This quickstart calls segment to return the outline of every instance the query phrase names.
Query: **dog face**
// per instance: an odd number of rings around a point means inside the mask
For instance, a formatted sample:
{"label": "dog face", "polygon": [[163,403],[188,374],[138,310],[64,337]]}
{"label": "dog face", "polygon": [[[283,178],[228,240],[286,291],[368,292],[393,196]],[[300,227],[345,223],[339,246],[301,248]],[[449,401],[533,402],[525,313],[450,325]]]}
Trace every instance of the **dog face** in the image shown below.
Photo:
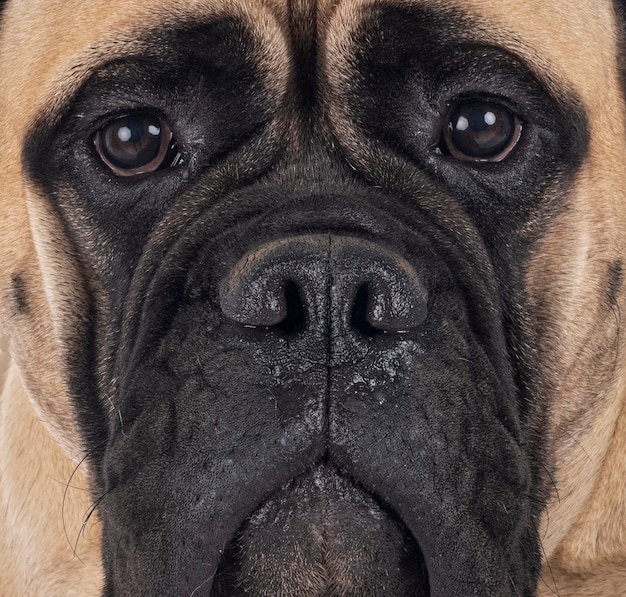
{"label": "dog face", "polygon": [[[66,575],[46,571],[49,553],[33,555],[31,572],[0,568],[12,587],[111,595],[312,595],[529,596],[554,585],[568,594],[590,594],[573,572],[585,572],[607,596],[621,581],[618,567],[600,581],[592,575],[598,563],[615,565],[626,552],[622,532],[620,429],[623,360],[619,316],[622,302],[624,109],[619,77],[617,22],[611,2],[351,1],[46,2],[24,1],[6,7],[1,38],[0,181],[3,214],[0,310],[22,381],[11,385],[12,405],[25,393],[45,427],[34,444],[42,459],[80,462],[97,515],[85,574],[54,553]],[[7,424],[4,457],[14,469],[27,442],[23,423]],[[7,497],[5,560],[18,544],[12,529],[34,532]],[[41,485],[31,507],[49,512]],[[538,589],[541,565],[552,562]],[[10,476],[5,493],[18,491]]]}

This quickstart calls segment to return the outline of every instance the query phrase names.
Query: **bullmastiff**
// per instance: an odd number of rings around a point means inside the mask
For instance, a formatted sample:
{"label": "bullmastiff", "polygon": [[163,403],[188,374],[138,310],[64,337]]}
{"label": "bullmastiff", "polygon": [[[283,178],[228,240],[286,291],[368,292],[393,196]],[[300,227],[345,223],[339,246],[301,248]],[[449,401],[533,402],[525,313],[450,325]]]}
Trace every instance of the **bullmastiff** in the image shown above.
{"label": "bullmastiff", "polygon": [[626,384],[624,260],[626,256],[626,120],[622,81],[621,6],[608,0],[8,0],[3,7],[0,29],[0,317],[6,348],[0,409],[0,595],[4,596],[407,597],[626,596]]}

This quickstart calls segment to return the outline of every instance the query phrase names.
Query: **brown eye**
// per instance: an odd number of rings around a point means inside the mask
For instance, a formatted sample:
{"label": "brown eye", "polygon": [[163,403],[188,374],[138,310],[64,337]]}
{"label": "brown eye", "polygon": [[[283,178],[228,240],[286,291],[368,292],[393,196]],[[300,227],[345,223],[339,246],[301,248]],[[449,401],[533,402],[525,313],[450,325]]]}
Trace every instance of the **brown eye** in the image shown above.
{"label": "brown eye", "polygon": [[457,102],[449,112],[447,125],[444,130],[443,136],[446,147],[452,156],[462,161],[485,162],[497,162],[506,158],[517,144],[521,134],[521,123],[518,117],[506,107],[497,103],[483,100],[474,99]]}
{"label": "brown eye", "polygon": [[180,159],[180,154],[177,150],[169,125],[163,120],[152,115],[142,114],[131,114],[114,119],[99,130],[95,137],[95,147],[101,159],[115,173],[120,176],[131,176],[139,174],[153,172],[163,167],[176,165]]}

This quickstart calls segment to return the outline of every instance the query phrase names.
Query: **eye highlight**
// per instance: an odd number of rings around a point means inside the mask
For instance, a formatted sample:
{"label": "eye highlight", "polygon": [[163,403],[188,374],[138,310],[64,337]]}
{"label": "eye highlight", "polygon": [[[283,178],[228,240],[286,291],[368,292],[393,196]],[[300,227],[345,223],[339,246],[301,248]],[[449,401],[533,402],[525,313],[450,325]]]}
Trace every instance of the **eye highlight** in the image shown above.
{"label": "eye highlight", "polygon": [[118,176],[132,176],[154,172],[160,169],[178,165],[181,161],[181,155],[174,138],[170,127],[166,121],[153,115],[144,113],[135,113],[116,118],[110,121],[97,131],[94,140],[96,151],[103,162]]}
{"label": "eye highlight", "polygon": [[448,112],[447,120],[443,132],[443,141],[450,155],[459,160],[470,162],[499,162],[508,157],[520,139],[522,130],[522,125],[518,116],[508,108],[496,102],[480,99],[465,99],[455,103]]}

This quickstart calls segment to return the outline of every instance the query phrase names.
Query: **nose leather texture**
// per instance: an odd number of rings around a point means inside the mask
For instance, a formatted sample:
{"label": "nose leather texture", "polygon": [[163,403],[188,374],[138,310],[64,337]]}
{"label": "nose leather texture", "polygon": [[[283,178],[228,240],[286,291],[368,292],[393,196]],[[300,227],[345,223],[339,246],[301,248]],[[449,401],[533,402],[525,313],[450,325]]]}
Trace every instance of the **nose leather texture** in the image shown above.
{"label": "nose leather texture", "polygon": [[414,268],[399,254],[371,241],[353,237],[318,234],[298,236],[269,242],[247,253],[237,262],[220,286],[220,306],[226,316],[245,326],[275,326],[284,321],[294,309],[294,299],[289,300],[289,287],[297,289],[297,298],[305,307],[305,320],[316,317],[316,298],[330,294],[333,309],[344,322],[361,329],[371,328],[369,333],[410,331],[426,320],[428,295]]}

